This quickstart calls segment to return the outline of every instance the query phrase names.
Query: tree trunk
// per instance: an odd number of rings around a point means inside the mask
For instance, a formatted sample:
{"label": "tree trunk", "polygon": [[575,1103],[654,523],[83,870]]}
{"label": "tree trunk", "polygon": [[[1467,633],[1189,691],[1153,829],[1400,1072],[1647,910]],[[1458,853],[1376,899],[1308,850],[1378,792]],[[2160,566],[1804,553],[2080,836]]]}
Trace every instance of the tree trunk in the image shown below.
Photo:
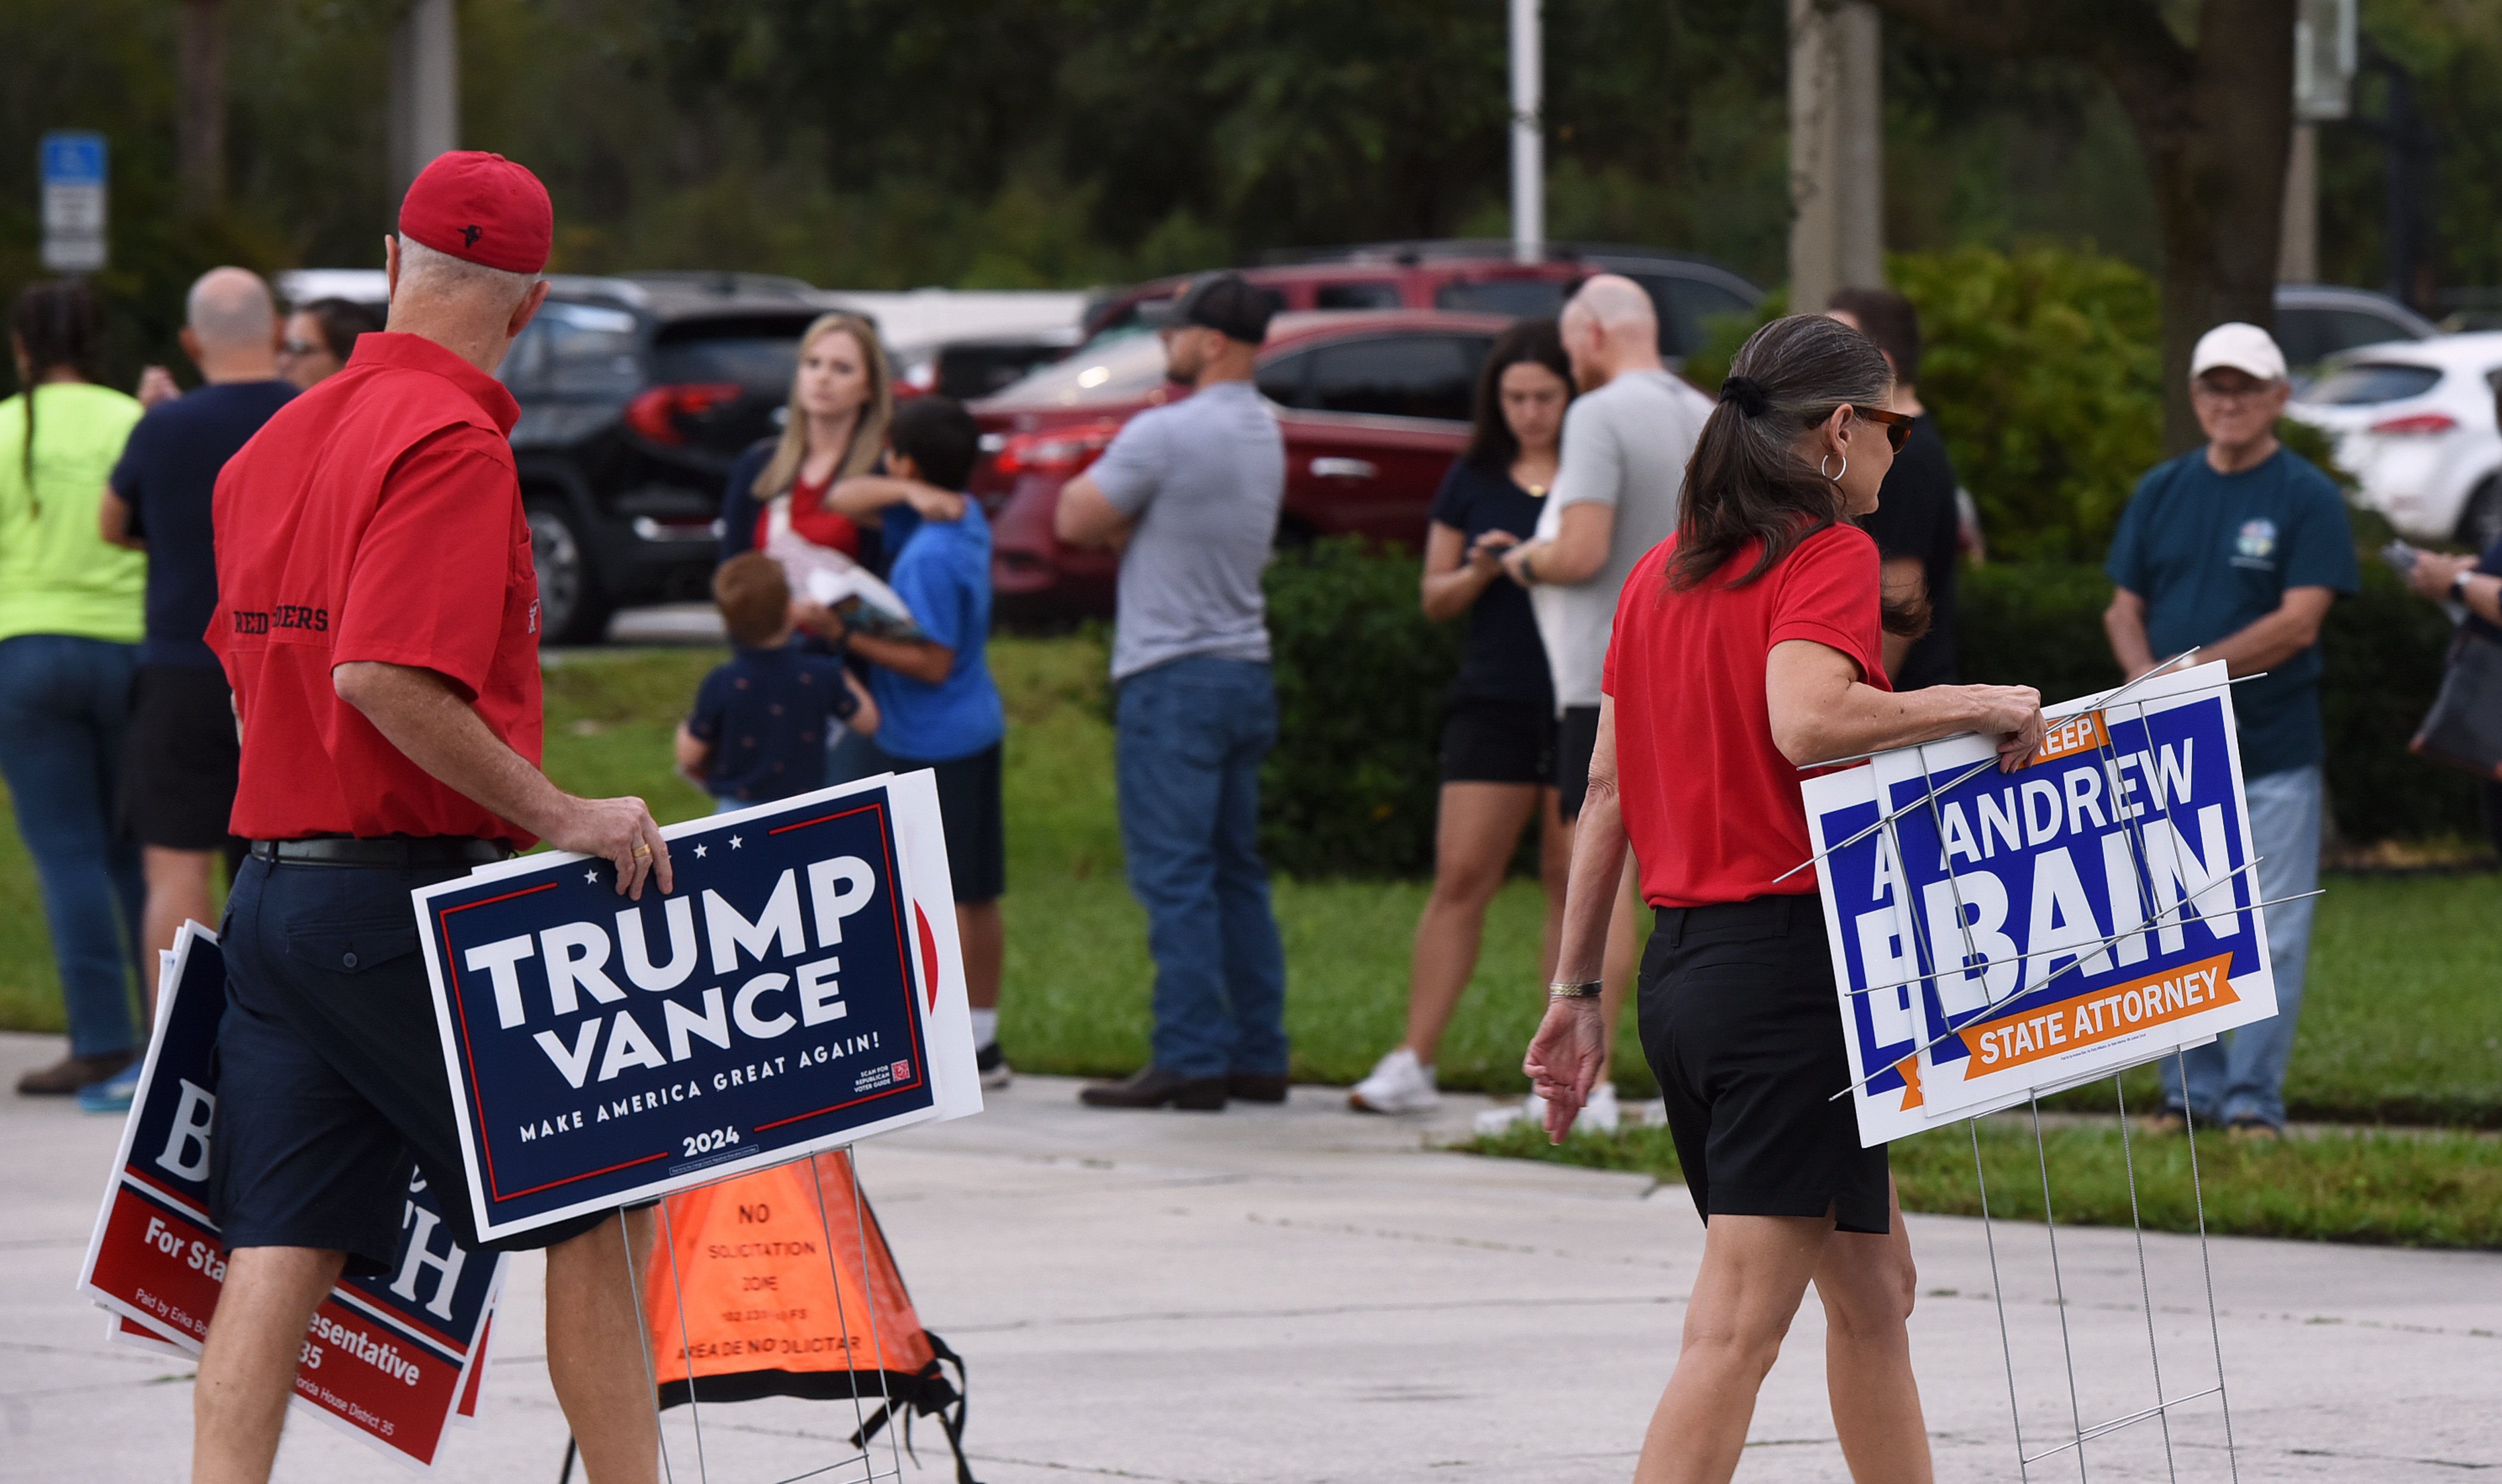
{"label": "tree trunk", "polygon": [[2188,397],[2189,361],[2197,338],[2215,324],[2236,319],[2270,328],[2292,118],[2293,0],[2201,0],[2192,46],[2170,28],[2156,0],[1876,0],[1878,8],[1953,42],[1997,55],[2059,55],[2085,61],[2112,84],[2145,153],[2162,249],[2163,385],[2166,446],[2177,453],[2201,441]]}
{"label": "tree trunk", "polygon": [[223,0],[184,0],[181,17],[177,152],[182,202],[193,213],[212,211],[223,203],[225,184],[225,44]]}
{"label": "tree trunk", "polygon": [[2201,8],[2194,78],[2179,107],[2156,100],[2128,110],[2147,157],[2162,244],[2164,425],[2167,450],[2178,453],[2203,442],[2187,393],[2193,345],[2208,328],[2232,320],[2271,328],[2292,124],[2293,0],[2206,0]]}

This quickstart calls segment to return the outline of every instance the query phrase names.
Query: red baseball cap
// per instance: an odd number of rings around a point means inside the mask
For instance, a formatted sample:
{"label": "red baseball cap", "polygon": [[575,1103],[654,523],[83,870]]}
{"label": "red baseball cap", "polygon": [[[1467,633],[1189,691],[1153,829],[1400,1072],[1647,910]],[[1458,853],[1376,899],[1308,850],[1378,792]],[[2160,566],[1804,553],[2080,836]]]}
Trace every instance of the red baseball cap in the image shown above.
{"label": "red baseball cap", "polygon": [[449,255],[502,271],[535,275],[545,267],[552,246],[553,209],[546,187],[529,169],[499,154],[474,150],[442,153],[425,166],[409,187],[398,217],[398,234]]}

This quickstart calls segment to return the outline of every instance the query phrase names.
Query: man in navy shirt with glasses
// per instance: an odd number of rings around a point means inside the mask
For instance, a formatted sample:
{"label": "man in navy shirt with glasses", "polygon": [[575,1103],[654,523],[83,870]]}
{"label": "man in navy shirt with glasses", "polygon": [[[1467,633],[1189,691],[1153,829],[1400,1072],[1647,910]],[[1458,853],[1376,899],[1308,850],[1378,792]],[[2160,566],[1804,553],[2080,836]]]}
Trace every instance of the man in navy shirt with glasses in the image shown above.
{"label": "man in navy shirt with glasses", "polygon": [[2208,443],[2149,471],[2123,515],[2105,567],[2116,589],[2104,622],[2121,670],[2133,679],[2164,659],[2194,649],[2186,664],[2224,660],[2234,677],[2258,677],[2232,688],[2248,815],[2265,921],[2279,1007],[2278,1015],[2162,1062],[2167,1105],[2148,1127],[2178,1130],[2187,1113],[2203,1124],[2224,1121],[2239,1134],[2275,1137],[2284,1120],[2282,1089],[2301,1003],[2315,901],[2295,898],[2316,889],[2321,839],[2324,740],[2318,696],[2321,624],[2335,597],[2358,590],[2359,572],[2344,500],[2327,475],[2279,443],[2274,429],[2290,394],[2282,354],[2266,330],[2235,321],[2209,330],[2192,353],[2192,404]]}

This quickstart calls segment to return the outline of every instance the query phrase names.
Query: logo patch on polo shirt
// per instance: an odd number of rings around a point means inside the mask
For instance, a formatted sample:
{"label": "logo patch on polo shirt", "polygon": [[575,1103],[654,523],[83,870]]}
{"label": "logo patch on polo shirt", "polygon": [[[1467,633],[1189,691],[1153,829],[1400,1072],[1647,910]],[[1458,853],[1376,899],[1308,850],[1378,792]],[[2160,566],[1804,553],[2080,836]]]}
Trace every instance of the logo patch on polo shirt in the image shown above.
{"label": "logo patch on polo shirt", "polygon": [[2243,523],[2237,536],[2233,565],[2268,569],[2274,568],[2273,555],[2278,543],[2278,531],[2274,522],[2264,518],[2255,518]]}

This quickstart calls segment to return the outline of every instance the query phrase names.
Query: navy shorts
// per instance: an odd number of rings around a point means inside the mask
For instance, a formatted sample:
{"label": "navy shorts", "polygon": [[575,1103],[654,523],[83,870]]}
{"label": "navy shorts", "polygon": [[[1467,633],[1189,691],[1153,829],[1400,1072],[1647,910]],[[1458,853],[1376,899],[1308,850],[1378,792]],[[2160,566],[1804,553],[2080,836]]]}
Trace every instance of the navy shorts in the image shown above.
{"label": "navy shorts", "polygon": [[1443,783],[1474,782],[1538,786],[1555,783],[1557,727],[1551,709],[1541,702],[1524,702],[1477,697],[1454,699],[1447,707],[1439,753],[1439,781]]}
{"label": "navy shorts", "polygon": [[965,905],[997,901],[1004,893],[1004,841],[1001,743],[994,743],[983,751],[951,760],[920,760],[885,754],[886,764],[897,773],[929,768],[935,776],[954,899]]}
{"label": "navy shorts", "polygon": [[372,867],[277,863],[253,857],[235,878],[220,937],[229,994],[217,1047],[218,1100],[211,1143],[211,1208],[227,1247],[287,1246],[345,1252],[351,1273],[384,1271],[401,1235],[412,1163],[435,1194],[456,1241],[470,1250],[509,1251],[549,1247],[594,1229],[608,1217],[597,1212],[488,1245],[477,1239],[444,1052],[410,899],[411,890],[466,874],[466,866]]}

